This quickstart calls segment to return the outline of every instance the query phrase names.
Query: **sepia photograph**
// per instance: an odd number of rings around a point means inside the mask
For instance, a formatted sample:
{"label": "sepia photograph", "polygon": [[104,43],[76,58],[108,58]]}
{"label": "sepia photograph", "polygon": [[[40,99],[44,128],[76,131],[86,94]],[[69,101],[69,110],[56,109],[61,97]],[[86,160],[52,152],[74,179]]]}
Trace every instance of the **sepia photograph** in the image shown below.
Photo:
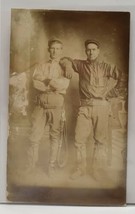
{"label": "sepia photograph", "polygon": [[11,18],[10,57],[9,80],[9,116],[8,120],[9,126],[7,148],[7,200],[12,203],[24,203],[66,205],[102,205],[107,206],[116,205],[121,206],[126,204],[126,181],[127,159],[127,130],[128,108],[128,90],[129,58],[130,12],[92,11],[80,11],[25,9],[12,9]]}

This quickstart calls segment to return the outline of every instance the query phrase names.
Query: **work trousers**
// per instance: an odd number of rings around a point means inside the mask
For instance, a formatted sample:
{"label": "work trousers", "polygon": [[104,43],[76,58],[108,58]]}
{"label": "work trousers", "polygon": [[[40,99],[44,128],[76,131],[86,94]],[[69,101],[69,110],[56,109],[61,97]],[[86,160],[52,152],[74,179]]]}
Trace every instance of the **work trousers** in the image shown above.
{"label": "work trousers", "polygon": [[108,151],[109,146],[110,142],[110,138],[109,134],[110,134],[109,120],[111,116],[110,111],[110,105],[108,101],[104,101],[100,100],[101,101],[91,104],[93,105],[87,106],[81,106],[79,109],[76,126],[75,135],[75,144],[77,155],[77,164],[82,170],[86,170],[86,161],[87,157],[86,152],[86,144],[91,134],[93,135],[94,143],[91,160],[92,158],[92,164],[94,164],[98,167],[103,165],[103,163],[106,163],[108,159],[107,155],[109,154]]}
{"label": "work trousers", "polygon": [[50,136],[50,159],[49,161],[50,165],[54,166],[56,163],[58,151],[60,136],[60,126],[62,111],[62,107],[58,107],[51,109],[45,109],[39,106],[36,106],[32,116],[32,131],[30,137],[30,145],[28,151],[28,159],[29,165],[33,168],[38,160],[39,146],[40,142],[42,138],[45,133],[45,131],[46,126],[49,126],[49,129],[46,129],[50,132],[45,134]]}

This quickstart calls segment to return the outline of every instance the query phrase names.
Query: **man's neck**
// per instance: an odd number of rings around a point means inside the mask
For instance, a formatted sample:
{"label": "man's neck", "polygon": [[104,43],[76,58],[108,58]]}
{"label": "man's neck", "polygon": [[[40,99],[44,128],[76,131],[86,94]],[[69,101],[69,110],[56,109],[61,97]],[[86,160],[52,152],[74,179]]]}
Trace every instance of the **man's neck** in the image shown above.
{"label": "man's neck", "polygon": [[92,60],[88,58],[87,57],[87,61],[91,64],[93,64],[97,62],[99,60],[97,58],[93,60]]}
{"label": "man's neck", "polygon": [[60,58],[50,58],[50,61],[53,62],[59,62],[60,60]]}

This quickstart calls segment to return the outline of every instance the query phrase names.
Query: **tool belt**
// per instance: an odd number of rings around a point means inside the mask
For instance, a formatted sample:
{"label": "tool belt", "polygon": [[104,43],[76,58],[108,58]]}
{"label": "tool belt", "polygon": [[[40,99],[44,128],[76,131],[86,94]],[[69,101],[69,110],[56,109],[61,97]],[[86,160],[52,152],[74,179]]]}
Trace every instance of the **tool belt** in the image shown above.
{"label": "tool belt", "polygon": [[81,106],[105,106],[109,104],[109,101],[105,99],[95,98],[97,99],[93,98],[89,98],[91,99],[81,99],[80,102]]}
{"label": "tool belt", "polygon": [[37,96],[36,103],[39,107],[40,106],[45,109],[52,109],[61,108],[63,107],[64,99],[63,95],[62,94],[54,93],[42,93],[44,94],[40,94]]}

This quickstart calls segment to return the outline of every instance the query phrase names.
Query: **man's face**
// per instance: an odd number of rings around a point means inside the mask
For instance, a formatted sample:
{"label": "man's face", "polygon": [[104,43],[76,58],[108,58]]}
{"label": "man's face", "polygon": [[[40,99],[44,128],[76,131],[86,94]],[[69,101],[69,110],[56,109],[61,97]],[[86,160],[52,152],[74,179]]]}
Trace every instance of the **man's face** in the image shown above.
{"label": "man's face", "polygon": [[53,59],[59,59],[60,58],[62,54],[62,48],[63,50],[62,45],[62,44],[54,42],[54,44],[53,42],[48,50],[50,54],[50,58]]}
{"label": "man's face", "polygon": [[90,61],[91,61],[95,60],[98,56],[100,51],[97,45],[93,43],[89,43],[91,44],[88,44],[85,51],[87,56]]}

